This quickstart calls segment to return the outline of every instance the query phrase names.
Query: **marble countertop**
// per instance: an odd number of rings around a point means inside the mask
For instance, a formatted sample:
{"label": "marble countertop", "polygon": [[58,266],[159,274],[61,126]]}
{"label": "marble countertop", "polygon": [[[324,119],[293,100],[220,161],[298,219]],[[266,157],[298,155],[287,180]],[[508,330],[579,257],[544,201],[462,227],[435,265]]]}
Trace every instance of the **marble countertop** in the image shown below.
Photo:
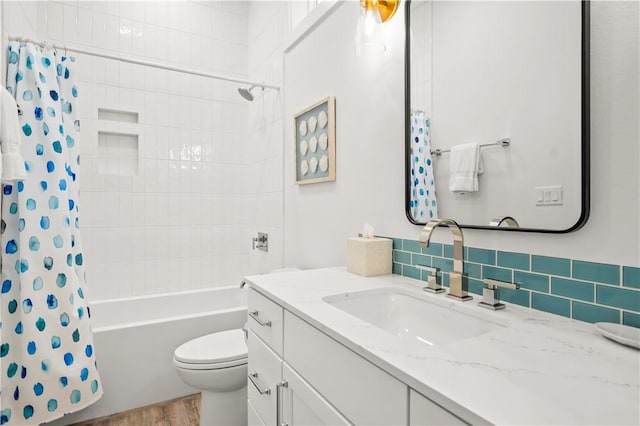
{"label": "marble countertop", "polygon": [[[640,424],[640,351],[613,342],[601,336],[593,325],[509,304],[505,310],[490,311],[477,306],[478,296],[465,303],[419,290],[426,283],[397,275],[366,278],[346,272],[344,267],[249,276],[252,287],[419,392],[471,423],[550,425]],[[458,312],[505,325],[488,333],[438,346],[431,346],[399,337],[367,323],[323,301],[323,297],[344,293],[386,287],[401,288],[417,292],[431,302]]]}

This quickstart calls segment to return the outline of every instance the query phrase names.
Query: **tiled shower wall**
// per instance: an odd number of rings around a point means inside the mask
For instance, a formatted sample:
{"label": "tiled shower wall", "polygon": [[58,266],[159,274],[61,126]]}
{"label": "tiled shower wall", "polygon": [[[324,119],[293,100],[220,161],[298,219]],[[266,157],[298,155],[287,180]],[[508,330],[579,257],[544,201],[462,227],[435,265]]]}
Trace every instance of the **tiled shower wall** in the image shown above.
{"label": "tiled shower wall", "polygon": [[[246,151],[245,177],[243,190],[246,221],[250,234],[255,236],[257,232],[268,232],[270,245],[268,254],[259,250],[250,252],[248,273],[260,273],[283,267],[283,148],[282,91],[268,89],[261,93],[258,89],[255,101],[250,104],[248,115],[248,136],[246,140]],[[289,28],[290,4],[284,1],[255,1],[249,3],[248,22],[248,67],[250,79],[281,86],[283,82],[283,64],[282,47]]]}
{"label": "tiled shower wall", "polygon": [[[248,103],[236,93],[236,84],[77,54],[80,79],[80,116],[82,123],[81,223],[87,262],[87,279],[93,300],[239,283],[248,266],[250,241],[243,212],[243,180]],[[36,13],[37,39],[124,54],[143,59],[247,77],[247,5],[239,2],[130,2],[106,1],[52,2],[29,5],[30,14]],[[122,152],[124,147],[99,148],[97,130],[106,126],[118,129],[118,124],[98,121],[98,108],[138,112],[140,134],[136,152],[127,153],[138,157],[138,172],[130,172],[112,161],[106,171],[101,162],[101,156]],[[16,27],[12,32],[21,35],[27,34]]]}

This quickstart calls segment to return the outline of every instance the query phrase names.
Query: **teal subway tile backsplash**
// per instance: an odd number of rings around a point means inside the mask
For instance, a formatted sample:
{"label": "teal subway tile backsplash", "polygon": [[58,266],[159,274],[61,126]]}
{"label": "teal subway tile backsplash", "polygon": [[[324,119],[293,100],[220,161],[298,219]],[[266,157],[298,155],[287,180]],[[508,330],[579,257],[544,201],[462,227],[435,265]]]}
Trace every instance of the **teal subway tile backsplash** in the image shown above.
{"label": "teal subway tile backsplash", "polygon": [[586,282],[574,280],[555,277],[551,277],[551,294],[557,295],[590,302],[594,302],[594,284]]}
{"label": "teal subway tile backsplash", "polygon": [[495,265],[496,254],[494,250],[490,250],[477,248],[473,248],[469,247],[468,251],[468,255],[467,259],[472,262],[485,264],[490,265]]}
{"label": "teal subway tile backsplash", "polygon": [[392,273],[395,275],[402,275],[402,264],[394,262],[393,261],[392,268]]}
{"label": "teal subway tile backsplash", "polygon": [[530,268],[530,255],[528,254],[507,252],[497,251],[497,265],[503,267],[528,271]]}
{"label": "teal subway tile backsplash", "polygon": [[531,270],[535,272],[546,273],[552,275],[570,277],[571,263],[569,259],[532,255],[531,264]]}
{"label": "teal subway tile backsplash", "polygon": [[411,254],[406,252],[396,250],[393,254],[393,261],[396,262],[406,264],[411,264]]}
{"label": "teal subway tile backsplash", "polygon": [[537,274],[519,271],[515,271],[514,276],[514,282],[524,288],[541,292],[545,293],[549,293],[549,276],[547,275]]}
{"label": "teal subway tile backsplash", "polygon": [[468,262],[464,262],[463,270],[464,270],[465,275],[469,276],[469,277],[477,279],[481,279],[482,277],[482,266],[478,264]]}
{"label": "teal subway tile backsplash", "polygon": [[570,317],[570,301],[567,299],[542,294],[538,293],[532,293],[531,304],[532,308],[559,315]]}
{"label": "teal subway tile backsplash", "polygon": [[483,281],[470,278],[467,281],[468,284],[467,289],[468,292],[480,295],[482,295],[482,291],[484,287]]}
{"label": "teal subway tile backsplash", "polygon": [[414,265],[427,266],[431,266],[431,258],[432,257],[423,255],[417,254],[412,254],[412,264]]}
{"label": "teal subway tile backsplash", "polygon": [[403,265],[402,269],[403,271],[402,275],[405,276],[416,279],[420,280],[421,278],[421,271],[418,269],[414,267],[407,265]]}
{"label": "teal subway tile backsplash", "polygon": [[573,267],[572,276],[575,278],[609,284],[618,285],[620,284],[620,266],[608,264],[589,262],[574,260],[573,263]]}
{"label": "teal subway tile backsplash", "polygon": [[640,315],[629,312],[623,312],[623,324],[635,327],[640,328]]}
{"label": "teal subway tile backsplash", "polygon": [[598,304],[616,307],[637,312],[640,312],[640,291],[630,290],[603,285],[596,285],[596,300]]}
{"label": "teal subway tile backsplash", "polygon": [[444,257],[454,258],[454,249],[453,245],[446,244],[444,245],[443,246],[443,253]]}
{"label": "teal subway tile backsplash", "polygon": [[635,289],[640,289],[640,268],[635,267],[623,266],[623,286],[628,287],[637,288]]}
{"label": "teal subway tile backsplash", "polygon": [[572,301],[572,317],[575,319],[592,323],[599,322],[605,322],[620,323],[620,311],[614,309],[606,308],[598,306],[575,301]]}
{"label": "teal subway tile backsplash", "polygon": [[442,286],[449,287],[450,283],[450,277],[448,273],[445,273],[441,275],[441,280],[440,282]]}
{"label": "teal subway tile backsplash", "polygon": [[416,253],[421,253],[422,251],[421,247],[417,241],[407,240],[406,239],[402,241],[403,246],[403,250],[406,251]]}
{"label": "teal subway tile backsplash", "polygon": [[431,243],[430,242],[429,247],[422,248],[422,253],[434,256],[442,256],[443,252],[443,245],[439,243]]}
{"label": "teal subway tile backsplash", "polygon": [[519,289],[515,290],[504,288],[499,288],[498,290],[501,301],[517,304],[526,307],[530,307],[530,292],[526,290]]}
{"label": "teal subway tile backsplash", "polygon": [[452,272],[453,270],[453,260],[439,257],[432,257],[432,267],[434,267],[442,271],[447,272]]}
{"label": "teal subway tile backsplash", "polygon": [[[625,324],[640,328],[640,268],[636,266],[615,265],[570,259],[491,250],[471,247],[465,247],[463,270],[467,289],[470,293],[481,295],[483,286],[482,277],[520,284],[521,288],[517,290],[502,288],[498,289],[500,300],[588,322],[604,321]],[[453,246],[433,242],[429,248],[420,248],[417,241],[393,238],[393,274],[426,280],[431,273],[419,269],[419,266],[431,266],[439,270],[437,281],[445,287],[449,286],[450,273],[453,269]]]}
{"label": "teal subway tile backsplash", "polygon": [[502,281],[511,283],[512,281],[513,270],[504,268],[493,267],[491,266],[483,265],[482,269],[483,271],[483,278],[487,278]]}

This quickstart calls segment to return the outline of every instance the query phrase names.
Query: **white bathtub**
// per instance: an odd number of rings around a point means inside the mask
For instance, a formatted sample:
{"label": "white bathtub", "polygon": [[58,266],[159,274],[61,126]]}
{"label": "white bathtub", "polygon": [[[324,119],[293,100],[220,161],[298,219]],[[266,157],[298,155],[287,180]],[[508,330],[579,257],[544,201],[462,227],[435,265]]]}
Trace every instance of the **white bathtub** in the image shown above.
{"label": "white bathtub", "polygon": [[246,291],[235,286],[210,289],[99,301],[90,305],[97,360],[105,395],[92,406],[50,424],[63,425],[107,415],[195,393],[195,389],[189,387],[180,380],[172,363],[173,353],[177,346],[196,337],[219,331],[242,327],[246,320]]}

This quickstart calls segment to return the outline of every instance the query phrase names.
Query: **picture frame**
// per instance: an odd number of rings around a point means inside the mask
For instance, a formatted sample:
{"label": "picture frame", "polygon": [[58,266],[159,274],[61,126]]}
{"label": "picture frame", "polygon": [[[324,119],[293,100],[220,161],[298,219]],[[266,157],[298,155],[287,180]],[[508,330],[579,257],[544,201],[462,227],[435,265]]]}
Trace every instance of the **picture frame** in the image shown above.
{"label": "picture frame", "polygon": [[330,96],[317,102],[296,114],[294,118],[294,139],[295,183],[299,185],[333,181],[336,181],[335,120],[335,96]]}

